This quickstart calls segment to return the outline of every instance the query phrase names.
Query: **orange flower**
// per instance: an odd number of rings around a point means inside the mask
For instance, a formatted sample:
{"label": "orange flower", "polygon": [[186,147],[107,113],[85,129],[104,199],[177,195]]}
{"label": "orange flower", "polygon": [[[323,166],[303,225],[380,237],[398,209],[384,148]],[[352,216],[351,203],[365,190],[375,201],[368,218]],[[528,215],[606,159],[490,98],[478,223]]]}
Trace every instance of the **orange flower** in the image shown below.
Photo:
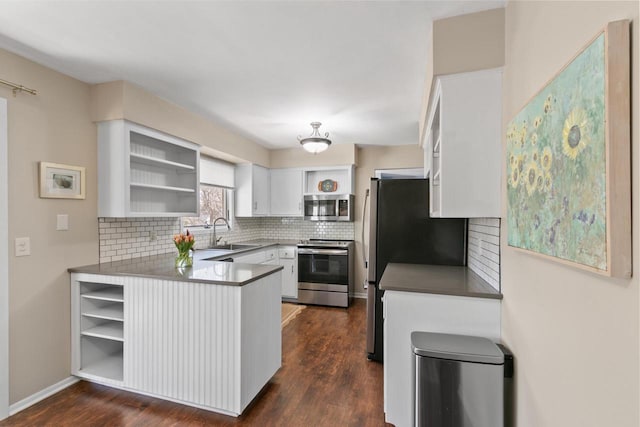
{"label": "orange flower", "polygon": [[194,236],[187,230],[186,234],[182,234],[182,233],[174,235],[173,238],[174,243],[180,254],[186,253],[191,250],[195,242]]}

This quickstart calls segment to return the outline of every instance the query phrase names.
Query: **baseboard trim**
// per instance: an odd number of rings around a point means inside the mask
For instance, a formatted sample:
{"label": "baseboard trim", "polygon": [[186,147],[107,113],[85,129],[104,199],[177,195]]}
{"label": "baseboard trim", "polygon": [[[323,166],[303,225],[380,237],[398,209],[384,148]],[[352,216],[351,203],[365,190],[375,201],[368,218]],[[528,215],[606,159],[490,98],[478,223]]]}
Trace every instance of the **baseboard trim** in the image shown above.
{"label": "baseboard trim", "polygon": [[58,392],[80,381],[80,379],[74,376],[70,376],[64,379],[17,402],[9,406],[9,417],[33,405]]}
{"label": "baseboard trim", "polygon": [[355,292],[351,294],[351,297],[356,298],[365,299],[367,298],[367,294],[364,292]]}

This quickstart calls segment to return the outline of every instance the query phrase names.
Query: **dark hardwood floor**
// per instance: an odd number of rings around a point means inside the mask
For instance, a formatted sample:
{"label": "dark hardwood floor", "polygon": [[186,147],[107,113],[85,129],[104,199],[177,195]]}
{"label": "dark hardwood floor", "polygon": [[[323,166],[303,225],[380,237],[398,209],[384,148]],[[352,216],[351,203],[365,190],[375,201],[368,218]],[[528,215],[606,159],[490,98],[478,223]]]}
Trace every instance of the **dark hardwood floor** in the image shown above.
{"label": "dark hardwood floor", "polygon": [[308,306],[283,329],[283,366],[239,418],[225,416],[179,404],[122,391],[82,381],[1,422],[0,426],[224,426],[384,426],[383,399],[383,365],[367,361],[365,353],[366,327],[365,300],[356,300],[349,309]]}

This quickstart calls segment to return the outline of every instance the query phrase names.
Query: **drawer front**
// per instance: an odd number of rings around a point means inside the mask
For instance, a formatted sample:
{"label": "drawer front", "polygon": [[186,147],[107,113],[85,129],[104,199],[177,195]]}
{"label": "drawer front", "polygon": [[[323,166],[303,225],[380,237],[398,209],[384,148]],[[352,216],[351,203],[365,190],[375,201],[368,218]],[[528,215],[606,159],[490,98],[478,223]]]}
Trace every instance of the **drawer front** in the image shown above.
{"label": "drawer front", "polygon": [[265,257],[265,261],[273,261],[278,259],[278,253],[277,249],[273,248],[275,249],[269,249],[265,251],[264,250]]}
{"label": "drawer front", "polygon": [[233,257],[235,262],[240,263],[255,264],[259,264],[267,261],[266,255],[265,251],[256,252],[244,255]]}
{"label": "drawer front", "polygon": [[294,259],[296,255],[296,247],[281,247],[278,254],[280,259]]}

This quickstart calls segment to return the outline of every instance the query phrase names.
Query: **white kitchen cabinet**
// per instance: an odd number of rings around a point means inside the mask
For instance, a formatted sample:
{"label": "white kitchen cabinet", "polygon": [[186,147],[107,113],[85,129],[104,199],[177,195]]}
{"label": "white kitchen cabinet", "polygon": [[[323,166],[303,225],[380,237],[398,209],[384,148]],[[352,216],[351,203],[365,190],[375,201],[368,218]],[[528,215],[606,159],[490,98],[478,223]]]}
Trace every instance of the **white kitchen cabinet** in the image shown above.
{"label": "white kitchen cabinet", "polygon": [[424,168],[430,170],[430,217],[501,217],[501,117],[502,111],[501,94],[502,69],[493,69],[465,73],[437,76],[434,80],[428,123],[425,129],[425,148],[428,154],[428,164]]}
{"label": "white kitchen cabinet", "polygon": [[501,301],[496,299],[397,291],[386,290],[383,298],[384,372],[384,406],[386,422],[399,426],[413,426],[413,402],[412,398],[413,378],[413,356],[410,337],[412,331],[421,331],[480,336],[499,342],[501,335]]}
{"label": "white kitchen cabinet", "polygon": [[281,246],[279,249],[279,263],[283,266],[282,279],[282,297],[285,299],[292,299],[297,300],[298,296],[298,285],[297,246]]}
{"label": "white kitchen cabinet", "polygon": [[271,169],[270,172],[270,215],[273,216],[299,217],[303,216],[303,212],[302,203],[303,199],[302,194],[302,170],[298,169]]}
{"label": "white kitchen cabinet", "polygon": [[253,251],[248,252],[233,256],[234,262],[252,264],[271,264],[278,265],[278,253],[277,248],[273,247],[267,248],[260,248]]}
{"label": "white kitchen cabinet", "polygon": [[235,173],[235,217],[244,217],[265,216],[269,214],[270,204],[270,176],[269,169],[253,164],[241,164],[236,166]]}
{"label": "white kitchen cabinet", "polygon": [[199,146],[189,142],[137,124],[123,120],[112,120],[98,123],[98,217],[166,217],[197,216],[199,209]]}
{"label": "white kitchen cabinet", "polygon": [[282,293],[282,297],[287,300],[297,300],[298,294],[298,287],[297,250],[297,246],[280,246],[276,247],[271,247],[264,249],[260,249],[246,253],[237,256],[233,256],[234,262],[239,263],[280,265],[283,266],[281,287]]}

